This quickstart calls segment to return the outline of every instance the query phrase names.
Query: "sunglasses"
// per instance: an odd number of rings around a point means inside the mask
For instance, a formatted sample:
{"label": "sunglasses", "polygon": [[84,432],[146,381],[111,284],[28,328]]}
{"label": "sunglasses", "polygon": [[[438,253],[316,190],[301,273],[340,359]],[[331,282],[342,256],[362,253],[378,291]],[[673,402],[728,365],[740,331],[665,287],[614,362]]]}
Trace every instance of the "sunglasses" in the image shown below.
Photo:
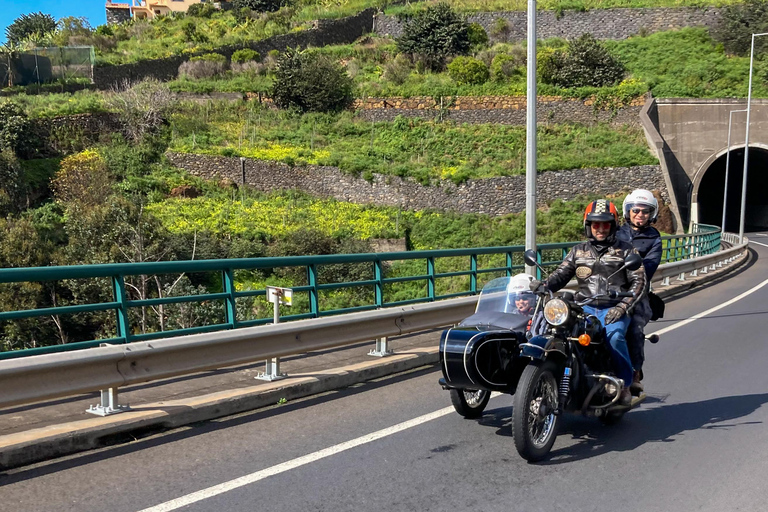
{"label": "sunglasses", "polygon": [[632,211],[631,212],[635,214],[642,214],[646,215],[650,214],[650,210],[646,209],[634,208],[630,210]]}

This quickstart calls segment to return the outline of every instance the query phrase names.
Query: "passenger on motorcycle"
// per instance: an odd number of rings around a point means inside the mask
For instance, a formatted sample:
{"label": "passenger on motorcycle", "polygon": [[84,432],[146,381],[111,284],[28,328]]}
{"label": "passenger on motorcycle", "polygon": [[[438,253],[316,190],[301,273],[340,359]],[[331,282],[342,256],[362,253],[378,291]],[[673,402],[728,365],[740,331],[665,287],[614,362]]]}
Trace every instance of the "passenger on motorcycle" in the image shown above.
{"label": "passenger on motorcycle", "polygon": [[645,339],[644,328],[650,320],[652,313],[648,297],[651,279],[660,263],[662,252],[661,236],[658,230],[650,225],[656,221],[658,214],[658,202],[650,191],[643,189],[636,189],[627,196],[623,203],[623,210],[625,222],[617,232],[617,238],[631,243],[643,259],[643,265],[646,276],[646,292],[634,307],[631,313],[631,319],[627,334],[627,343],[631,362],[634,370],[632,383],[630,387],[633,394],[637,395],[644,390],[641,381],[643,377],[642,367],[644,362],[644,347]]}
{"label": "passenger on motorcycle", "polygon": [[621,269],[627,257],[635,251],[630,243],[615,238],[618,227],[618,213],[614,204],[606,200],[597,200],[587,205],[583,222],[587,241],[574,246],[560,265],[544,283],[537,280],[531,281],[531,289],[535,291],[544,286],[553,291],[561,290],[575,275],[578,283],[579,293],[585,297],[608,293],[610,290],[631,291],[635,296],[618,299],[601,298],[584,306],[584,311],[597,317],[604,325],[617,376],[623,380],[626,387],[621,391],[620,404],[629,405],[631,397],[628,385],[632,382],[633,372],[628,352],[625,334],[630,320],[627,313],[641,297],[645,287],[645,273],[642,267],[635,271]]}

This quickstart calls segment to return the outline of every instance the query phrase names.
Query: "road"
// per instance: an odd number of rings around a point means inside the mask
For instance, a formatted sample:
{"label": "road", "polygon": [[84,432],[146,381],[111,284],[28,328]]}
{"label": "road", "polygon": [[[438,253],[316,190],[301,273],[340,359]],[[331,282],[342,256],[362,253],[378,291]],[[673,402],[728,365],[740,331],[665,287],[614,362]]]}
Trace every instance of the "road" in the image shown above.
{"label": "road", "polygon": [[734,276],[667,303],[666,317],[648,331],[667,329],[751,290],[750,294],[662,335],[660,344],[647,346],[646,379],[647,401],[612,428],[593,420],[568,415],[549,460],[530,465],[515,453],[510,430],[511,396],[495,396],[481,420],[465,420],[451,410],[448,394],[437,385],[439,369],[429,367],[271,408],[142,438],[132,442],[0,474],[0,511],[110,511],[121,512],[278,510],[283,511],[442,511],[446,510],[517,511],[601,511],[611,508],[624,511],[762,511],[768,501],[768,428],[768,370],[768,234],[752,234],[755,260]]}

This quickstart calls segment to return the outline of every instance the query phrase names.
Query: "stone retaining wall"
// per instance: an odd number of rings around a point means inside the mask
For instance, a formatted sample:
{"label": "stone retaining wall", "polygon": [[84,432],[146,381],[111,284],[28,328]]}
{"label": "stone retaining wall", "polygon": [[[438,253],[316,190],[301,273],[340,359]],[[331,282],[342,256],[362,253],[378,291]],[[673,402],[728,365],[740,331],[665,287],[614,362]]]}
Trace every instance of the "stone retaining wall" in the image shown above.
{"label": "stone retaining wall", "polygon": [[[356,100],[353,106],[357,111],[357,117],[370,121],[391,121],[397,116],[448,119],[456,122],[473,124],[486,123],[513,125],[526,125],[526,98],[521,96],[484,96],[482,97],[449,97],[437,99],[432,97],[394,98],[369,98],[362,100]],[[596,108],[591,100],[572,100],[555,97],[539,96],[537,104],[537,121],[541,124],[550,123],[577,122],[587,124],[598,122],[609,122],[613,124],[639,125],[639,113],[646,98],[638,98],[626,106],[614,109]]]}
{"label": "stone retaining wall", "polygon": [[[246,159],[246,184],[264,192],[287,189],[297,189],[319,196],[357,203],[385,206],[399,206],[405,209],[416,210],[431,209],[497,215],[522,212],[525,208],[525,176],[501,177],[471,180],[459,185],[449,182],[442,182],[434,186],[423,186],[414,181],[392,176],[376,174],[371,182],[342,172],[337,167],[321,166],[291,167],[283,164]],[[571,199],[579,195],[597,193],[605,195],[640,187],[660,190],[666,203],[669,198],[660,167],[656,165],[621,168],[580,169],[541,173],[537,180],[537,194],[539,205],[543,206],[549,201],[557,199]],[[172,164],[200,177],[211,180],[227,179],[238,184],[242,182],[241,163],[239,157],[230,157],[176,153],[168,152],[167,156]]]}
{"label": "stone retaining wall", "polygon": [[[265,56],[270,50],[284,51],[288,47],[322,46],[349,43],[372,30],[374,9],[367,9],[354,16],[338,20],[325,20],[317,23],[317,27],[309,30],[276,36],[246,45],[231,45],[205,51],[200,53],[216,52],[224,55],[229,59],[234,52],[243,48],[250,48]],[[120,85],[126,81],[133,82],[148,78],[154,78],[161,81],[168,81],[176,78],[179,66],[194,55],[188,55],[149,60],[123,65],[95,67],[93,81],[99,89],[109,89]]]}
{"label": "stone retaining wall", "polygon": [[[560,13],[552,11],[537,11],[537,37],[541,39],[556,37],[571,39],[588,32],[598,39],[624,39],[642,32],[649,33],[685,27],[697,26],[714,27],[720,20],[720,9],[716,8],[648,8],[598,9],[586,11],[567,10]],[[525,40],[527,31],[527,13],[523,11],[477,13],[467,17],[470,23],[479,23],[493,39],[512,42]],[[379,13],[375,18],[374,29],[377,34],[399,37],[402,33],[402,24],[396,17]],[[491,36],[498,19],[507,21],[508,31],[504,34]]]}

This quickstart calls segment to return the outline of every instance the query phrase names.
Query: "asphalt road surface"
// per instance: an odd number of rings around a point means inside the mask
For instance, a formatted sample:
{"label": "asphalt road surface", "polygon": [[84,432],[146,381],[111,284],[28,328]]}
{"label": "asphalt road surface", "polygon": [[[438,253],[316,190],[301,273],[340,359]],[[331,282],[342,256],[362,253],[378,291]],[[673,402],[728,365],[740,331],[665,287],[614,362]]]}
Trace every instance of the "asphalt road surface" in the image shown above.
{"label": "asphalt road surface", "polygon": [[448,393],[438,386],[438,367],[427,367],[336,392],[144,438],[126,444],[0,473],[0,510],[33,512],[244,511],[262,510],[289,511],[549,511],[764,511],[768,506],[768,406],[768,252],[768,234],[751,234],[754,261],[733,276],[667,303],[666,318],[650,325],[648,331],[666,330],[659,344],[646,346],[646,402],[611,428],[595,420],[568,415],[549,459],[532,465],[517,456],[510,433],[511,397],[503,394],[492,399],[481,420],[465,420],[451,409]]}

